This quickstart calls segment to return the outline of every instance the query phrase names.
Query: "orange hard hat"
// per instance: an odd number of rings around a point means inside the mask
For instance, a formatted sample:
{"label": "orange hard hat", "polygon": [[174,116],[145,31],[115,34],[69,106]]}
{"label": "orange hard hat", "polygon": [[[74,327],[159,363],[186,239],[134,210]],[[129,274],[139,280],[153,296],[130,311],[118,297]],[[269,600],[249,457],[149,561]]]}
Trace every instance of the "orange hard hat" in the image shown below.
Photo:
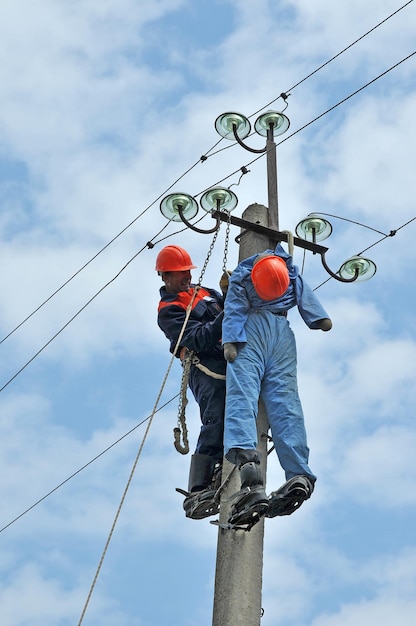
{"label": "orange hard hat", "polygon": [[184,249],[175,245],[170,245],[163,248],[159,253],[156,259],[156,271],[163,272],[184,271],[196,268],[193,264],[189,253]]}
{"label": "orange hard hat", "polygon": [[282,296],[288,288],[290,282],[288,270],[285,262],[281,257],[273,255],[268,255],[259,257],[254,264],[251,274],[252,282],[258,296],[262,299],[268,301],[274,300]]}

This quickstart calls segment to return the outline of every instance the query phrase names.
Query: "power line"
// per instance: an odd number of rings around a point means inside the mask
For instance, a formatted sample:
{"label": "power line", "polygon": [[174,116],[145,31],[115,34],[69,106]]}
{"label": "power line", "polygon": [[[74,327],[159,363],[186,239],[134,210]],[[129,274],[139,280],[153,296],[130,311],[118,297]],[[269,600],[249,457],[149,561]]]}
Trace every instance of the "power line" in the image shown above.
{"label": "power line", "polygon": [[316,117],[312,120],[284,139],[279,142],[278,145],[282,144],[288,139],[292,137],[306,128],[342,104],[368,87],[372,84],[403,63],[408,60],[416,54],[416,50],[374,78],[358,89],[353,92],[333,106],[328,109],[323,113]]}
{"label": "power line", "polygon": [[344,48],[317,68],[296,83],[291,87],[250,116],[252,117],[281,98],[286,99],[290,92],[328,65],[333,61],[355,45],[366,37],[414,1],[410,0],[403,5],[369,30]]}
{"label": "power line", "polygon": [[[223,138],[221,138],[196,162],[190,167],[180,176],[163,192],[137,216],[128,224],[72,275],[45,300],[5,336],[0,341],[0,345],[12,335],[66,286],[89,265],[137,221],[160,199],[175,185],[200,163],[207,159],[209,154],[216,146],[222,142]],[[414,1],[410,0],[365,33],[307,75],[299,81],[284,93],[282,93],[276,98],[264,105],[257,111],[248,117],[252,117],[282,97],[286,98],[288,93],[307,80],[366,37]],[[237,144],[233,143],[217,151],[209,156],[213,156],[224,150],[232,147]],[[300,132],[303,128],[296,132]],[[233,175],[238,172],[234,172]]]}
{"label": "power line", "polygon": [[[413,217],[405,223],[399,227],[390,231],[389,234],[386,234],[381,238],[357,254],[356,256],[361,256],[365,252],[386,240],[388,238],[395,236],[397,232],[407,226],[411,223],[416,220],[416,217]],[[330,281],[332,278],[331,276],[314,288],[314,291],[318,289]],[[360,225],[358,222],[354,222],[351,220],[346,220]],[[341,219],[346,219],[344,218],[338,218]],[[338,217],[337,215],[333,217]],[[371,229],[374,230],[376,229]],[[379,232],[381,231],[376,231]]]}
{"label": "power line", "polygon": [[[88,305],[92,303],[95,299],[101,293],[112,283],[118,278],[121,274],[132,262],[136,258],[149,246],[149,242],[144,246],[132,257],[129,260],[119,271],[116,275],[105,284],[81,307],[55,334],[28,360],[0,389],[0,393],[21,373],[52,343],[52,341],[62,333],[64,329],[68,327],[70,323],[76,319],[80,313],[86,309]],[[168,222],[153,238],[154,238],[164,230],[168,226]]]}
{"label": "power line", "polygon": [[[4,531],[28,513],[45,500],[63,486],[106,453],[127,437],[152,417],[149,415],[130,430],[115,441],[92,459],[77,470],[38,500],[0,529],[0,533]],[[163,409],[179,396],[179,392],[156,410],[155,413],[160,411]]]}
{"label": "power line", "polygon": [[[416,54],[416,50],[374,78],[326,110],[281,140],[276,145],[278,146],[287,141],[335,109],[359,93],[403,63],[408,60]],[[267,150],[244,165],[247,167],[259,160],[263,158],[267,155]],[[241,170],[237,170],[220,180],[217,184],[223,182]]]}
{"label": "power line", "polygon": [[413,2],[413,0],[408,0],[410,1],[406,3],[399,8],[372,28],[346,47],[304,78],[291,87],[288,91],[291,91],[304,82],[316,73],[322,69],[345,52],[367,36],[402,10],[407,6]]}
{"label": "power line", "polygon": [[[66,286],[89,265],[125,232],[137,221],[159,200],[175,185],[193,169],[200,162],[198,161],[189,168],[178,178],[163,192],[137,216],[116,235],[92,257],[72,275],[57,289],[45,300],[12,330],[4,337],[0,341],[0,345],[5,341],[45,305]],[[210,151],[218,144],[217,143],[208,151]]]}
{"label": "power line", "polygon": [[[31,363],[58,336],[102,291],[118,278],[127,266],[148,246],[149,242],[138,252],[134,255],[120,271],[86,302],[80,310],[66,322],[64,326],[39,350],[0,388],[0,393]],[[407,60],[416,54],[416,51],[395,64],[361,87],[353,92],[331,107],[292,133],[286,138],[281,140],[277,145],[280,145],[323,117],[351,98],[356,95]],[[268,152],[264,152],[245,165],[247,167],[265,156]],[[240,172],[240,168],[214,184],[217,185],[223,182],[232,176]],[[158,234],[164,230],[165,226]]]}

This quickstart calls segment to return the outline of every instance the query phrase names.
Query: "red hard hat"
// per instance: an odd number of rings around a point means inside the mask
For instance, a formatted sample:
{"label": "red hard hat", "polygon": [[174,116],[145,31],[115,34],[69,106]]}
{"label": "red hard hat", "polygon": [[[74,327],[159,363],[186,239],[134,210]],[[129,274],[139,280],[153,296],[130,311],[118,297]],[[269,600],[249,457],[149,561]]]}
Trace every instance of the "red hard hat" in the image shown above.
{"label": "red hard hat", "polygon": [[163,248],[159,253],[156,259],[156,271],[161,272],[184,271],[196,268],[193,264],[190,256],[186,250],[176,245],[170,245]]}
{"label": "red hard hat", "polygon": [[255,263],[252,269],[251,276],[254,288],[261,299],[268,301],[274,300],[282,296],[288,288],[290,282],[288,270],[285,261],[279,256],[270,255],[268,256],[260,257]]}

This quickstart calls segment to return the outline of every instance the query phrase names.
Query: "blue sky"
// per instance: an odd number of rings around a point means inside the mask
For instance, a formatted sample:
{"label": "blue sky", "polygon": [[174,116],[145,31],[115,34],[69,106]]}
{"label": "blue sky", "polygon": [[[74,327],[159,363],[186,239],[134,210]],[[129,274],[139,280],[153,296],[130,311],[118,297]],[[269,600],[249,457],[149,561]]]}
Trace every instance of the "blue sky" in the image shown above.
{"label": "blue sky", "polygon": [[[298,221],[314,210],[335,215],[327,260],[332,270],[363,249],[378,266],[373,280],[351,286],[329,279],[318,257],[295,250],[295,260],[322,301],[334,321],[331,333],[309,332],[294,309],[289,316],[298,343],[298,375],[311,452],[310,465],[319,478],[313,498],[291,517],[266,520],[262,626],[377,626],[382,622],[413,626],[416,609],[415,480],[415,376],[416,372],[414,159],[416,91],[415,55],[314,123],[308,123],[414,52],[415,6],[413,2],[305,81],[307,76],[406,3],[392,0],[305,1],[229,0],[196,3],[189,0],[117,0],[68,2],[3,0],[0,10],[0,285],[3,297],[0,309],[0,456],[3,470],[0,475],[0,602],[3,626],[70,626],[79,622],[98,564],[170,361],[167,342],[155,323],[160,281],[153,267],[160,247],[172,242],[189,249],[199,274],[213,238],[168,222],[159,211],[159,198],[174,190],[197,195],[224,178],[226,186],[238,183],[243,164],[250,170],[233,189],[238,196],[237,216],[251,203],[267,204],[266,161],[224,140],[202,164],[200,160],[220,139],[213,128],[216,117],[227,110],[250,116],[263,109],[284,107],[279,93],[291,90],[286,112],[292,124],[278,150],[280,228],[293,231]],[[86,626],[209,626],[212,615],[217,529],[207,521],[186,520],[176,487],[186,487],[190,456],[180,456],[171,445],[176,420],[181,369],[176,362],[170,373],[152,424],[82,623]],[[225,234],[222,228],[204,277],[204,285],[217,286],[222,270]],[[198,410],[190,396],[187,415],[192,447],[199,428]],[[268,492],[284,482],[276,457],[268,463]],[[239,256],[233,228],[227,265],[232,270]],[[246,142],[261,148],[264,140],[255,135]]]}

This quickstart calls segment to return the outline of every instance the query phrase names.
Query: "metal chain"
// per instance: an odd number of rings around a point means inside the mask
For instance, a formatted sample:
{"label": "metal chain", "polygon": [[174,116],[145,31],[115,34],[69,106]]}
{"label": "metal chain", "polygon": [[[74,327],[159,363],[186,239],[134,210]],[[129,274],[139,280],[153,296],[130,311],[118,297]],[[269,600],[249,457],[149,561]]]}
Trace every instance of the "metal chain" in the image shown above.
{"label": "metal chain", "polygon": [[228,217],[226,230],[224,248],[223,264],[222,268],[223,272],[227,272],[227,258],[228,254],[229,236],[230,232],[231,216],[231,212],[228,212]]}
{"label": "metal chain", "polygon": [[218,228],[215,232],[209,249],[203,267],[201,271],[201,274],[198,280],[197,286],[197,290],[201,286],[202,280],[212,253],[219,233],[220,228]]}
{"label": "metal chain", "polygon": [[228,212],[228,217],[226,231],[224,247],[224,251],[222,271],[222,275],[220,281],[220,287],[223,294],[225,296],[228,290],[229,280],[231,273],[227,268],[227,262],[229,239],[231,219],[231,212]]}
{"label": "metal chain", "polygon": [[[174,445],[176,450],[182,454],[187,454],[189,451],[188,433],[186,423],[185,410],[187,403],[186,392],[191,364],[191,352],[183,358],[183,374],[181,384],[181,390],[178,409],[177,427],[173,429],[174,435]],[[192,308],[192,304],[201,286],[202,280],[215,245],[216,240],[219,232],[219,227],[215,232],[210,246],[199,278],[194,290],[193,296],[187,310],[187,315],[182,330],[184,330],[188,320]],[[176,345],[175,354],[179,346],[180,337]],[[183,445],[179,442],[182,435]]]}
{"label": "metal chain", "polygon": [[[187,397],[186,395],[190,370],[191,364],[191,353],[186,353],[182,363],[183,369],[178,410],[177,427],[173,429],[174,435],[174,445],[176,450],[180,453],[184,455],[189,452],[189,444],[188,433],[185,416],[185,410],[188,403]],[[182,435],[182,445],[180,440]]]}

